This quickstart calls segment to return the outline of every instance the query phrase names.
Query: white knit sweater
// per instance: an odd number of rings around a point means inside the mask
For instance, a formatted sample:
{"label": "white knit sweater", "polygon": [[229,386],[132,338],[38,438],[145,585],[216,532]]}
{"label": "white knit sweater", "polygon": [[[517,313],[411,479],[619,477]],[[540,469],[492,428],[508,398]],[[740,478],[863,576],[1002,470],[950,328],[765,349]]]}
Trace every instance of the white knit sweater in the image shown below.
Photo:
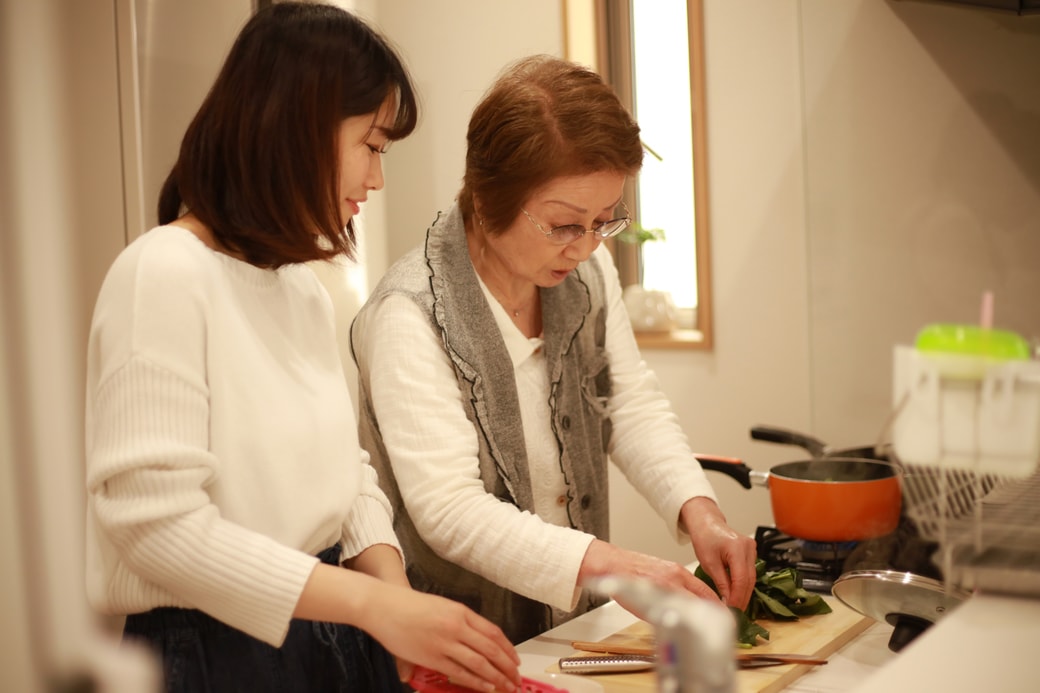
{"label": "white knit sweater", "polygon": [[337,347],[333,311],[328,295],[308,267],[296,265],[266,271],[211,250],[186,229],[168,226],[151,230],[127,247],[110,268],[97,302],[89,340],[86,409],[88,513],[87,524],[88,598],[101,613],[130,614],[161,606],[193,607],[270,644],[279,645],[284,639],[293,610],[316,561],[313,555],[340,540],[347,558],[378,542],[399,547],[392,530],[389,506],[357,441],[356,422]]}

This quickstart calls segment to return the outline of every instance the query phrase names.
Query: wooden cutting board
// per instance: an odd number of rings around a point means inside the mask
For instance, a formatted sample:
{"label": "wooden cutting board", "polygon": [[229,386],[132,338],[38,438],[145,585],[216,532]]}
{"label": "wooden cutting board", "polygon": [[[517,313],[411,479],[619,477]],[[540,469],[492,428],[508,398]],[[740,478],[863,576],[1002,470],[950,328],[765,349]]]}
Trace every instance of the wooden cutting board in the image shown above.
{"label": "wooden cutting board", "polygon": [[[792,653],[828,657],[872,625],[874,621],[845,606],[836,600],[828,598],[828,603],[833,609],[832,613],[806,617],[794,622],[760,620],[760,624],[770,631],[770,640],[746,651],[757,653]],[[755,669],[737,670],[737,693],[774,693],[782,690],[814,667],[802,664],[789,664]],[[607,693],[644,693],[657,690],[656,674],[652,671],[588,676],[601,684]],[[617,645],[641,647],[654,647],[652,627],[648,623],[640,621],[600,641]],[[553,664],[548,671],[559,671],[558,666]],[[574,654],[585,654],[575,650]]]}

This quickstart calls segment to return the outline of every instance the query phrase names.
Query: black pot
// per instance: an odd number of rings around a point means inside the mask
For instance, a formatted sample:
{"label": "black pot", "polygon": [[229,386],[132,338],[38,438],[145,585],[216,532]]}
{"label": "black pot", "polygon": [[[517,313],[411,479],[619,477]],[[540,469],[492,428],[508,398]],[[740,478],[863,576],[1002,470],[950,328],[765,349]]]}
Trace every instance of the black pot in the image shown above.
{"label": "black pot", "polygon": [[777,427],[759,425],[751,427],[750,434],[752,439],[762,441],[795,446],[805,449],[814,458],[821,458],[834,457],[868,459],[883,461],[891,461],[891,456],[887,447],[873,445],[849,448],[833,449],[824,442],[808,434]]}

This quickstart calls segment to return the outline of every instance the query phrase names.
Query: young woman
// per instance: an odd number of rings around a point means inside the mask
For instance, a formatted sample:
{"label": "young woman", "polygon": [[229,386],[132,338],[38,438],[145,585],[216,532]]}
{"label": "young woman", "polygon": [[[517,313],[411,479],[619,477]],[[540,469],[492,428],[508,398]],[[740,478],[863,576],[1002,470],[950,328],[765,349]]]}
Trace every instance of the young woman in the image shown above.
{"label": "young woman", "polygon": [[353,15],[333,7],[307,3],[276,3],[256,14],[243,29],[183,140],[180,153],[159,197],[159,225],[133,242],[115,259],[98,297],[90,337],[87,393],[88,593],[97,610],[127,617],[123,637],[143,640],[160,654],[169,691],[399,691],[414,662],[440,671],[465,686],[511,691],[519,680],[517,656],[500,629],[456,602],[414,591],[408,585],[387,502],[356,436],[352,406],[338,355],[331,301],[305,262],[354,253],[354,217],[370,192],[383,187],[381,156],[390,142],[408,135],[416,124],[416,103],[409,77],[387,42]]}

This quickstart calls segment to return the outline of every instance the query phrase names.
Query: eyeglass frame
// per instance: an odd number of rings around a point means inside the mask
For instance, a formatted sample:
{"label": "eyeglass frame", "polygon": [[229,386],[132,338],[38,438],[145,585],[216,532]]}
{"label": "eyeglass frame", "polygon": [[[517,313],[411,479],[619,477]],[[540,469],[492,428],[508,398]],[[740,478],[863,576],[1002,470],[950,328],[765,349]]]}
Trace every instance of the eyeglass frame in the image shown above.
{"label": "eyeglass frame", "polygon": [[[629,210],[623,201],[619,202],[626,216],[612,219],[603,222],[590,229],[580,224],[567,224],[552,227],[547,231],[524,208],[520,208],[529,221],[536,227],[543,236],[553,244],[561,246],[568,245],[582,238],[589,233],[594,233],[601,239],[607,239],[617,236],[629,226],[632,222]],[[582,232],[571,239],[560,242],[552,238],[562,229],[572,229],[580,228]],[[599,231],[602,227],[619,222],[623,222],[615,229],[606,234]]]}

